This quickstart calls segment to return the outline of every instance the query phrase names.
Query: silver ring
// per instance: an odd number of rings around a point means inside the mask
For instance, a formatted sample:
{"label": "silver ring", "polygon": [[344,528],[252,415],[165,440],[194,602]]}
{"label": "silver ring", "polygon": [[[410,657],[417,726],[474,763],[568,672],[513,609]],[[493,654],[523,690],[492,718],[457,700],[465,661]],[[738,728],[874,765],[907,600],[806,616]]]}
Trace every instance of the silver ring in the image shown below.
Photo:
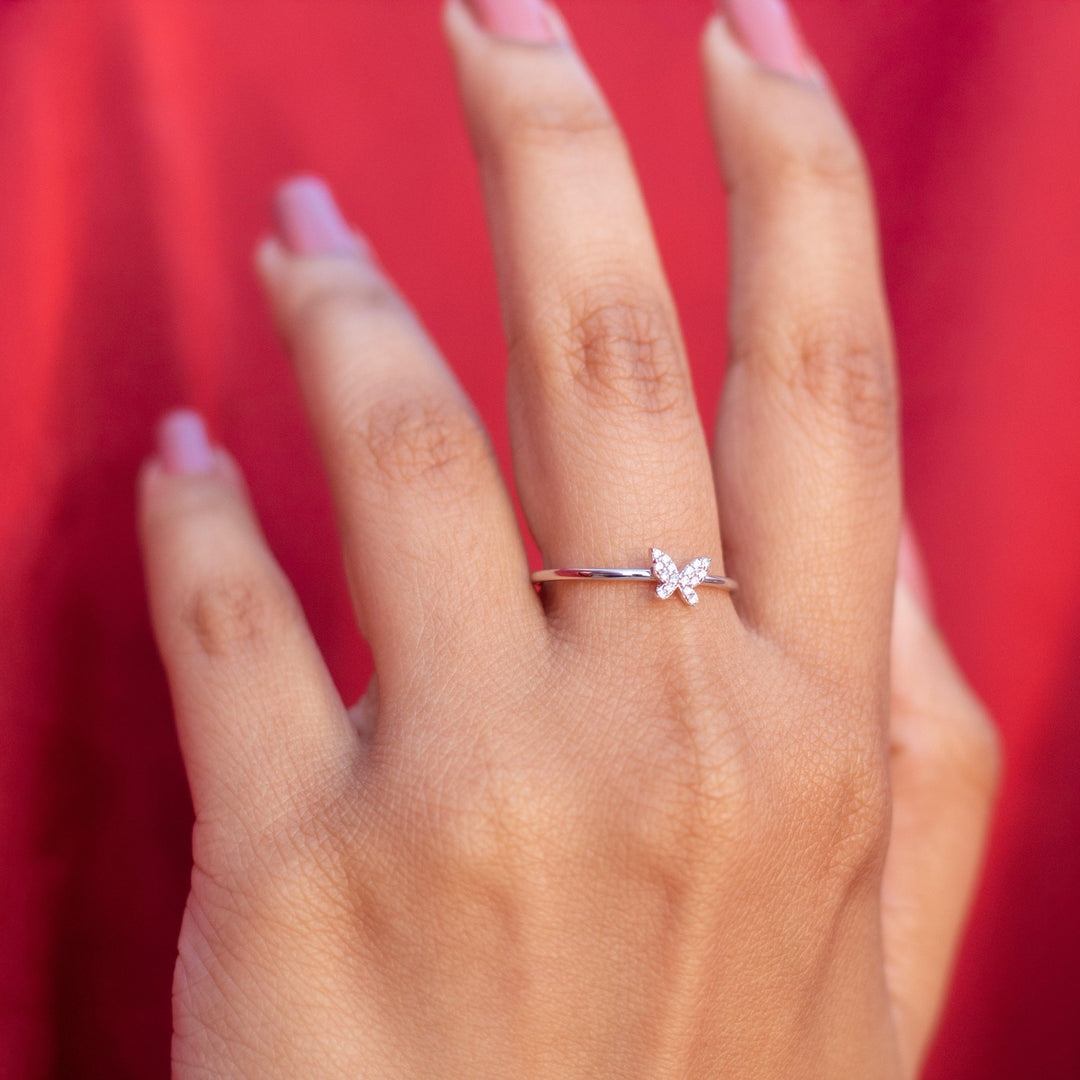
{"label": "silver ring", "polygon": [[535,583],[576,580],[625,581],[657,581],[656,594],[664,600],[677,591],[688,605],[696,605],[699,599],[696,592],[698,586],[711,586],[734,592],[738,584],[731,578],[707,575],[710,557],[695,557],[680,570],[672,558],[657,547],[651,550],[652,568],[574,568],[546,569],[532,573],[531,580]]}

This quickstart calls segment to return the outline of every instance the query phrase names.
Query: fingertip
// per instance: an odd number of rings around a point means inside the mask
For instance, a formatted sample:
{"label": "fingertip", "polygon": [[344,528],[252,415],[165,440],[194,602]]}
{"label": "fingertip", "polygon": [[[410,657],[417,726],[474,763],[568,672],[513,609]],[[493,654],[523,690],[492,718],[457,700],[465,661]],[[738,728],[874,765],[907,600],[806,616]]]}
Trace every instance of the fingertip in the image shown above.
{"label": "fingertip", "polygon": [[256,271],[260,278],[265,282],[273,281],[280,275],[288,257],[287,253],[281,241],[275,236],[267,234],[263,236],[256,245],[253,258]]}
{"label": "fingertip", "polygon": [[214,468],[215,460],[205,422],[200,414],[190,409],[176,409],[166,414],[159,422],[156,435],[158,455],[162,466],[166,472],[177,475],[199,475],[209,472]]}
{"label": "fingertip", "polygon": [[965,685],[963,676],[957,667],[942,633],[929,612],[904,578],[898,575],[895,586],[890,643],[890,652],[894,690],[902,688],[905,702],[927,705],[935,698],[939,703],[954,694],[956,687]]}
{"label": "fingertip", "polygon": [[929,576],[919,543],[911,522],[905,512],[901,526],[898,555],[898,577],[904,582],[914,598],[924,609],[928,615],[932,617],[934,608],[933,597]]}
{"label": "fingertip", "polygon": [[156,430],[157,450],[144,460],[139,469],[136,484],[140,504],[144,510],[179,490],[192,487],[205,487],[205,482],[224,483],[246,495],[246,486],[241,469],[232,456],[221,447],[211,442],[203,419],[198,413],[188,409],[177,409],[165,414],[159,422]]}
{"label": "fingertip", "polygon": [[163,466],[158,456],[154,455],[143,460],[139,468],[136,480],[137,503],[141,509],[156,497],[165,475]]}
{"label": "fingertip", "polygon": [[242,470],[238,463],[231,453],[222,447],[214,447],[215,461],[215,471],[221,479],[246,494],[247,488],[246,481]]}
{"label": "fingertip", "polygon": [[719,136],[720,105],[729,103],[738,86],[742,85],[754,72],[755,65],[733,36],[728,21],[721,12],[715,11],[706,21],[700,39],[700,56],[705,78],[706,97],[714,125],[714,135]]}
{"label": "fingertip", "polygon": [[443,7],[443,26],[447,34],[470,33],[475,37],[513,45],[547,46],[564,43],[568,40],[567,25],[551,5],[540,0],[450,0]]}
{"label": "fingertip", "polygon": [[908,650],[913,642],[922,641],[932,626],[928,612],[905,580],[898,575],[895,586],[893,610],[892,637],[894,650]]}
{"label": "fingertip", "polygon": [[[708,80],[707,84],[710,95],[720,100],[738,96],[735,88],[745,84],[749,98],[739,104],[741,108],[749,108],[763,94],[781,96],[767,103],[768,110],[776,108],[790,90],[800,91],[793,101],[807,101],[806,91],[811,91],[810,100],[830,95],[827,74],[811,51],[802,49],[797,61],[789,57],[782,63],[768,51],[753,48],[725,11],[715,11],[706,21],[700,40],[702,61]],[[720,94],[721,84],[725,92]]]}
{"label": "fingertip", "polygon": [[723,59],[727,57],[748,59],[745,54],[738,46],[732,34],[727,20],[720,11],[713,11],[706,20],[701,36],[701,47],[706,60]]}
{"label": "fingertip", "polygon": [[470,36],[480,37],[483,33],[473,16],[462,0],[446,0],[442,7],[442,22],[443,30],[452,45],[456,44]]}
{"label": "fingertip", "polygon": [[341,210],[329,183],[315,175],[301,174],[285,180],[275,191],[272,202],[272,211],[276,233],[286,251],[294,255],[363,257],[366,253],[367,244],[350,226]]}
{"label": "fingertip", "polygon": [[550,3],[544,3],[544,14],[552,35],[553,43],[573,45],[574,41],[571,29],[569,25],[559,9]]}

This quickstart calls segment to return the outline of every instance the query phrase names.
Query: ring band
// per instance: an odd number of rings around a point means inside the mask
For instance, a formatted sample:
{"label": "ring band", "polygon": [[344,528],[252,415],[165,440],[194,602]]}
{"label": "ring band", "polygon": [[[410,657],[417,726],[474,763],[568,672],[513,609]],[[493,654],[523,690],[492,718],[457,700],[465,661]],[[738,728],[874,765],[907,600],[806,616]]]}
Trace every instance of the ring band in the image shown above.
{"label": "ring band", "polygon": [[680,570],[672,558],[657,548],[651,548],[652,568],[571,568],[547,569],[531,573],[532,583],[553,582],[571,580],[628,581],[642,581],[657,582],[656,593],[663,600],[678,591],[685,602],[691,605],[699,603],[696,588],[703,586],[717,587],[730,592],[737,589],[737,584],[732,578],[708,575],[709,557],[694,558]]}

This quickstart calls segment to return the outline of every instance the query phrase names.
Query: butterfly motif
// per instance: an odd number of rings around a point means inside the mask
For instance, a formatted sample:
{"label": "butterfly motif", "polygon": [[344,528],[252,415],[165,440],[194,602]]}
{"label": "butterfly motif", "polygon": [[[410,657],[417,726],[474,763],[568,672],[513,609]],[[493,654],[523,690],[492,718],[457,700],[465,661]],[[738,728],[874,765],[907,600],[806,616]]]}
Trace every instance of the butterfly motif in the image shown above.
{"label": "butterfly motif", "polygon": [[659,549],[651,548],[653,576],[659,581],[656,591],[660,599],[666,599],[678,590],[686,603],[696,605],[699,599],[695,587],[705,579],[711,561],[709,557],[699,557],[692,560],[680,571],[673,559]]}

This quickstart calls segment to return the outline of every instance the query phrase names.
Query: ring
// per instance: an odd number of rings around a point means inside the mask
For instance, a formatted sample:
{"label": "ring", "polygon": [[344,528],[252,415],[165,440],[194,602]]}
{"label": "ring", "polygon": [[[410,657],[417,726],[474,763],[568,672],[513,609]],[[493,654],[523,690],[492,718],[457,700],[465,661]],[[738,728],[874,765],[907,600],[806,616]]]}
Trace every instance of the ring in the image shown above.
{"label": "ring", "polygon": [[657,581],[656,593],[663,600],[678,591],[686,603],[692,606],[697,604],[699,600],[696,590],[698,586],[713,586],[729,591],[737,590],[737,583],[731,578],[708,575],[709,557],[696,557],[680,570],[672,558],[657,547],[651,550],[652,568],[579,568],[545,569],[531,574],[532,583],[552,582],[568,580]]}

